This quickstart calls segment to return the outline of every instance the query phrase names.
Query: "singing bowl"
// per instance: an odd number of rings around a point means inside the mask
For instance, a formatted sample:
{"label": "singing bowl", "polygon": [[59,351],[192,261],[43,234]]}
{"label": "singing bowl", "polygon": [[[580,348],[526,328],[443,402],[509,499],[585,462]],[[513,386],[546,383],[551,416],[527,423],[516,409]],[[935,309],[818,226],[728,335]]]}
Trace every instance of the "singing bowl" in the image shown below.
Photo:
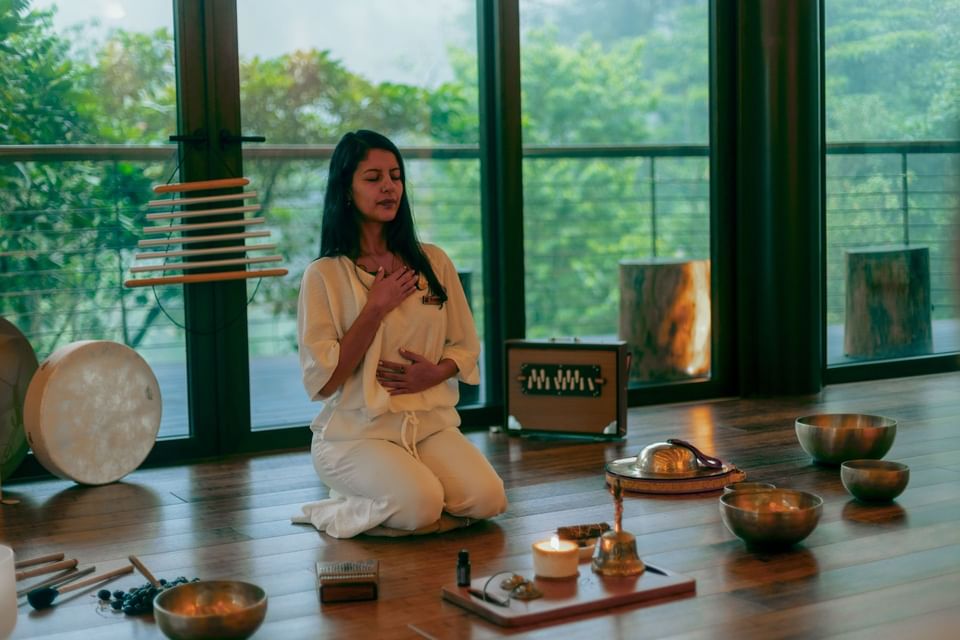
{"label": "singing bowl", "polygon": [[891,501],[903,492],[909,481],[909,467],[901,463],[889,461],[864,459],[862,460],[848,460],[841,465],[841,480],[844,487],[856,498],[862,501]]}
{"label": "singing bowl", "polygon": [[773,483],[761,482],[741,481],[728,484],[723,487],[723,493],[726,494],[736,491],[760,491],[774,489],[776,488]]}
{"label": "singing bowl", "polygon": [[239,581],[198,581],[177,586],[159,593],[154,600],[154,617],[162,632],[172,640],[189,640],[239,638],[248,638],[261,626],[267,611],[267,597],[263,589],[253,584]]}
{"label": "singing bowl", "polygon": [[787,489],[771,489],[762,491],[735,491],[721,496],[719,506],[722,520],[726,527],[750,547],[771,548],[788,547],[806,538],[815,528],[821,516],[823,499],[812,493]]}
{"label": "singing bowl", "polygon": [[887,417],[865,414],[843,413],[841,414],[819,414],[797,418],[795,422],[795,431],[801,447],[817,462],[836,465],[852,459],[880,459],[889,451],[896,435],[897,421]]}

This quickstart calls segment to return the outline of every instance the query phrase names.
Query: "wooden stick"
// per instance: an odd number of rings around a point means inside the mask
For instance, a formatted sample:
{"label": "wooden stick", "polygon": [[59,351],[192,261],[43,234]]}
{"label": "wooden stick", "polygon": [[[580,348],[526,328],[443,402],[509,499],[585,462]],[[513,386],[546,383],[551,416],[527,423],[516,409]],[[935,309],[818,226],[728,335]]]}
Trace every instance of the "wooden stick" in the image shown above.
{"label": "wooden stick", "polygon": [[182,250],[163,252],[157,252],[139,253],[134,256],[136,260],[179,257],[228,253],[243,253],[253,251],[274,250],[278,245],[275,243],[262,243],[251,245],[235,245],[203,249]]}
{"label": "wooden stick", "polygon": [[259,237],[266,237],[270,235],[270,230],[260,230],[247,232],[215,235],[183,237],[163,239],[151,239],[139,241],[137,246],[142,248],[160,246],[179,244],[186,244],[213,241],[241,239]]}
{"label": "wooden stick", "polygon": [[162,585],[140,560],[134,555],[130,555],[128,559],[148,581],[153,586],[158,589],[160,589]]}
{"label": "wooden stick", "polygon": [[153,191],[157,193],[189,192],[193,191],[217,189],[246,186],[250,181],[246,178],[227,178],[223,179],[219,179],[154,186]]}
{"label": "wooden stick", "polygon": [[45,555],[30,559],[21,560],[15,562],[15,569],[19,569],[39,564],[62,560],[66,555],[62,552]]}
{"label": "wooden stick", "polygon": [[147,220],[157,220],[177,218],[187,218],[211,215],[224,215],[234,213],[243,213],[260,211],[262,208],[260,204],[252,205],[229,207],[218,208],[199,210],[180,211],[165,213],[152,213],[145,216]]}
{"label": "wooden stick", "polygon": [[58,588],[60,586],[80,578],[91,573],[95,570],[95,566],[91,566],[82,570],[68,569],[44,581],[29,586],[17,591],[17,599],[27,594],[31,591],[48,587]]}
{"label": "wooden stick", "polygon": [[152,200],[147,203],[147,207],[160,207],[177,206],[213,202],[251,199],[258,196],[257,191],[250,191],[236,194],[232,194],[186,198]]}
{"label": "wooden stick", "polygon": [[185,224],[162,227],[148,227],[143,230],[145,234],[155,234],[181,232],[204,229],[208,229],[229,227],[250,226],[257,225],[265,223],[265,217],[217,222]]}
{"label": "wooden stick", "polygon": [[78,563],[75,558],[70,560],[65,560],[51,564],[46,565],[35,569],[16,572],[15,577],[16,581],[65,569],[75,568]]}
{"label": "wooden stick", "polygon": [[125,281],[124,285],[129,288],[173,284],[185,284],[207,282],[283,276],[288,273],[287,269],[277,268],[270,269],[247,271],[219,272],[200,274],[193,274],[177,276],[169,276],[129,280]]}
{"label": "wooden stick", "polygon": [[165,271],[188,270],[218,266],[230,266],[246,264],[255,264],[269,262],[278,262],[284,258],[280,255],[258,257],[200,261],[188,262],[178,262],[152,266],[131,267],[130,273],[142,273],[154,271]]}
{"label": "wooden stick", "polygon": [[133,565],[125,565],[125,566],[97,575],[85,580],[69,584],[62,588],[56,590],[61,594],[79,589],[123,575],[132,573],[134,569]]}

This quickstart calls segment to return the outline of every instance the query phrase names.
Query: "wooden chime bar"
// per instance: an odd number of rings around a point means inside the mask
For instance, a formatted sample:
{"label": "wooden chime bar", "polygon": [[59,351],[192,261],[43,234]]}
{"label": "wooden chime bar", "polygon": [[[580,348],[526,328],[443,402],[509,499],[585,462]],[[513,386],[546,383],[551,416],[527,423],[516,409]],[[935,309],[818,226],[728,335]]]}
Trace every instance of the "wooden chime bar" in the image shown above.
{"label": "wooden chime bar", "polygon": [[138,241],[137,246],[143,248],[169,245],[180,244],[186,244],[226,240],[235,240],[248,238],[265,237],[269,236],[270,232],[266,230],[253,231],[237,233],[212,235],[181,237],[162,239],[150,239]]}
{"label": "wooden chime bar", "polygon": [[283,259],[281,255],[272,255],[259,257],[213,260],[190,262],[184,262],[166,263],[161,265],[133,267],[130,269],[131,273],[140,273],[156,271],[194,270],[193,269],[221,266],[229,266],[245,264],[254,264],[268,262],[277,262]]}
{"label": "wooden chime bar", "polygon": [[152,278],[146,278],[126,281],[125,286],[132,287],[154,286],[158,285],[209,282],[283,276],[288,273],[287,269],[281,268],[259,270],[220,272],[174,276],[167,276]]}
{"label": "wooden chime bar", "polygon": [[159,220],[177,218],[186,218],[204,216],[210,216],[223,215],[235,213],[243,213],[261,211],[261,205],[251,205],[210,209],[148,214],[146,216],[146,220]]}
{"label": "wooden chime bar", "polygon": [[247,186],[250,181],[246,178],[227,178],[225,179],[219,179],[181,183],[165,185],[158,185],[153,188],[154,193],[164,193],[187,192],[220,189]]}
{"label": "wooden chime bar", "polygon": [[[247,227],[264,224],[264,217],[240,218],[213,222],[188,223],[168,226],[151,226],[143,229],[144,234],[169,234],[208,230],[211,234],[171,237],[156,239],[140,240],[136,246],[145,248],[231,240],[242,240],[242,244],[202,248],[139,253],[134,256],[136,260],[162,259],[221,254],[245,254],[252,251],[262,251],[276,248],[276,244],[245,245],[246,238],[270,236],[270,231],[229,231],[238,227]],[[213,271],[202,273],[189,273],[126,280],[124,284],[129,288],[173,284],[183,284],[284,276],[289,272],[283,268],[265,268],[251,270]],[[282,261],[281,254],[253,257],[232,257],[184,261],[130,268],[131,274],[159,271],[163,272],[251,265]],[[240,215],[261,210],[261,204],[215,207],[198,210],[184,210],[147,214],[146,220],[190,219],[205,216]],[[153,191],[158,194],[173,193],[185,193],[244,187],[251,182],[246,178],[228,178],[154,186]],[[219,203],[235,203],[256,197],[256,190],[242,193],[212,195],[149,201],[149,207],[174,207],[198,204]]]}
{"label": "wooden chime bar", "polygon": [[257,191],[249,191],[236,194],[232,194],[173,199],[166,199],[152,200],[147,203],[147,207],[167,207],[216,202],[242,200],[251,199],[258,196]]}
{"label": "wooden chime bar", "polygon": [[259,217],[260,218],[243,219],[204,223],[196,223],[179,225],[175,225],[164,227],[151,227],[143,229],[145,234],[158,234],[189,231],[207,229],[260,225],[265,223],[265,218]]}
{"label": "wooden chime bar", "polygon": [[234,245],[202,249],[194,249],[160,252],[139,253],[134,256],[135,260],[166,258],[229,253],[237,253],[255,251],[274,250],[278,245],[275,243],[261,243],[254,245]]}

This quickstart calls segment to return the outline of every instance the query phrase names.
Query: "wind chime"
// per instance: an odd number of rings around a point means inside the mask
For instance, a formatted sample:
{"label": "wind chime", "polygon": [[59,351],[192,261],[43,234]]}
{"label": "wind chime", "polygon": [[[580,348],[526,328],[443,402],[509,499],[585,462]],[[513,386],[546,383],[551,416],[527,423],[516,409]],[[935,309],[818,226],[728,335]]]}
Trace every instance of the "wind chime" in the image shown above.
{"label": "wind chime", "polygon": [[[135,254],[135,261],[162,259],[163,263],[131,267],[130,274],[160,272],[165,275],[128,279],[124,284],[128,287],[136,287],[221,281],[284,276],[289,272],[284,268],[247,268],[251,265],[260,265],[282,261],[282,255],[248,256],[254,252],[275,251],[276,243],[245,244],[248,238],[270,237],[270,230],[250,230],[265,223],[264,217],[245,217],[247,213],[260,212],[261,205],[243,203],[258,196],[256,190],[218,194],[214,192],[245,187],[250,181],[246,178],[227,178],[154,186],[153,191],[158,194],[189,194],[185,197],[175,196],[150,201],[147,206],[153,208],[167,208],[171,211],[146,214],[147,221],[174,221],[179,218],[179,224],[146,226],[142,232],[147,236],[162,235],[167,237],[142,239],[136,246],[155,250]],[[207,219],[226,215],[235,216],[225,220],[206,221]],[[211,206],[200,209],[182,209],[194,205]],[[213,193],[209,195],[189,196],[193,192]],[[190,222],[198,218],[204,218],[204,222]],[[181,272],[176,275],[167,275],[168,272]],[[236,213],[245,216],[238,219]],[[168,261],[180,258],[188,260]]]}

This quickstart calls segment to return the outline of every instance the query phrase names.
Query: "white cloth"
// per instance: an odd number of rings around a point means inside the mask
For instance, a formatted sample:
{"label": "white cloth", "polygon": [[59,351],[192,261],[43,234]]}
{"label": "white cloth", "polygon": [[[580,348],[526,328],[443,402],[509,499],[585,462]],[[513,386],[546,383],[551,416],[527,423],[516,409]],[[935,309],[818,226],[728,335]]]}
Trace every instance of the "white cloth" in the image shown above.
{"label": "white cloth", "polygon": [[[477,364],[480,346],[473,320],[454,265],[440,248],[426,243],[422,246],[449,299],[441,306],[424,301],[425,290],[416,292],[384,318],[363,360],[340,388],[324,401],[324,407],[312,423],[314,465],[322,481],[332,489],[330,499],[304,505],[302,515],[293,517],[295,522],[308,522],[335,537],[350,537],[361,532],[404,531],[417,534],[503,513],[507,505],[502,482],[485,458],[457,429],[460,419],[455,407],[460,395],[455,377],[420,393],[392,396],[375,380],[378,360],[405,362],[398,349],[405,348],[436,362],[448,357],[458,365],[460,379],[469,384],[479,384]],[[314,401],[332,374],[339,360],[339,341],[360,314],[374,277],[359,269],[345,256],[315,260],[305,271],[301,285],[298,313],[298,339],[304,387]],[[446,513],[463,517],[444,520]]]}

